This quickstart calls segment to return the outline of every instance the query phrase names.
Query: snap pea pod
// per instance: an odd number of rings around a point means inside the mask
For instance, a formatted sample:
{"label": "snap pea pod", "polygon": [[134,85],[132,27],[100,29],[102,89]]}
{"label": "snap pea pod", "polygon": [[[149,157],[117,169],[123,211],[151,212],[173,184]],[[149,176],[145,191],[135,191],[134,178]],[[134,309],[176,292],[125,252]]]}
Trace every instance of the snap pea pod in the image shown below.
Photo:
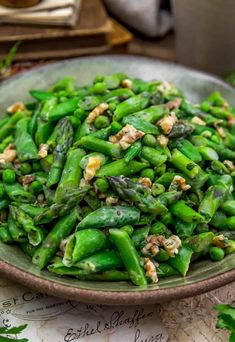
{"label": "snap pea pod", "polygon": [[[158,120],[160,120],[163,116],[169,112],[169,110],[166,105],[154,105],[137,112],[135,112],[130,116],[135,116],[135,117],[143,120],[147,122],[155,124]],[[123,119],[123,123],[125,123],[125,120],[128,119],[129,115]]]}
{"label": "snap pea pod", "polygon": [[133,283],[133,284],[141,286],[148,284],[145,278],[144,272],[140,264],[140,258],[131,239],[128,234],[124,231],[123,231],[116,229],[110,229],[109,231],[112,238],[120,254],[122,260]]}
{"label": "snap pea pod", "polygon": [[107,206],[100,208],[89,214],[78,224],[76,229],[78,230],[90,228],[94,228],[101,229],[107,227],[121,227],[127,224],[134,224],[139,220],[140,216],[140,211],[134,207],[126,206],[116,206],[110,207]]}
{"label": "snap pea pod", "polygon": [[126,116],[137,111],[139,111],[147,107],[150,102],[150,94],[147,92],[142,92],[144,93],[131,97],[117,105],[113,118],[115,121],[119,121],[125,117]]}
{"label": "snap pea pod", "polygon": [[129,124],[135,127],[136,129],[141,131],[147,134],[151,134],[158,135],[160,134],[160,131],[158,127],[134,115],[129,115],[123,119],[123,124]]}
{"label": "snap pea pod", "polygon": [[3,124],[0,128],[0,141],[1,141],[13,132],[15,128],[16,123],[24,117],[24,113],[22,112],[17,112],[7,120],[5,124]]}
{"label": "snap pea pod", "polygon": [[127,163],[125,159],[126,158],[118,160],[117,160],[102,166],[96,173],[97,178],[98,177],[111,176],[120,176],[118,175],[128,176],[137,173],[148,166],[148,164],[134,160],[131,160],[131,161]]}
{"label": "snap pea pod", "polygon": [[43,101],[51,99],[54,95],[50,92],[39,90],[33,89],[31,90],[30,91],[30,95],[35,98],[35,99],[39,101]]}
{"label": "snap pea pod", "polygon": [[179,273],[178,271],[168,264],[163,262],[161,262],[157,268],[157,274],[159,278],[167,277],[169,276],[178,275]]}
{"label": "snap pea pod", "polygon": [[187,205],[185,203],[183,200],[180,200],[170,206],[170,210],[172,214],[184,222],[188,223],[197,222],[204,222],[204,217],[197,212],[193,209]]}
{"label": "snap pea pod", "polygon": [[30,119],[31,118],[27,117],[18,121],[16,125],[16,133],[15,142],[16,146],[17,154],[20,160],[20,161],[24,161],[32,159],[38,159],[38,152],[37,147],[28,131],[29,123]]}
{"label": "snap pea pod", "polygon": [[12,217],[14,221],[18,223],[18,224],[27,234],[29,242],[34,246],[36,246],[40,244],[44,238],[45,236],[45,232],[44,230],[40,228],[35,226],[33,219],[21,209],[12,205],[8,207],[10,207],[10,212]]}
{"label": "snap pea pod", "polygon": [[195,163],[197,163],[201,162],[202,158],[200,154],[193,144],[188,140],[184,139],[181,139],[174,142],[174,147],[175,147],[182,153],[191,160]]}
{"label": "snap pea pod", "polygon": [[13,218],[11,214],[9,214],[8,217],[8,229],[11,236],[14,241],[19,242],[26,241],[27,239],[27,234],[22,228],[17,225]]}
{"label": "snap pea pod", "polygon": [[96,136],[89,135],[91,136],[85,136],[80,139],[77,143],[77,145],[88,149],[96,152],[100,152],[106,155],[110,156],[114,158],[120,158],[121,156],[121,150],[120,145],[109,142],[103,140],[95,137]]}
{"label": "snap pea pod", "polygon": [[77,219],[76,212],[73,210],[71,213],[61,218],[55,225],[49,233],[35,252],[31,261],[40,268],[38,269],[43,269],[48,263],[55,254],[62,240],[66,238],[71,232],[75,224]]}
{"label": "snap pea pod", "polygon": [[195,163],[178,150],[177,149],[173,149],[172,153],[172,157],[170,161],[176,168],[183,172],[191,178],[195,178],[198,174],[200,171],[200,166]]}
{"label": "snap pea pod", "polygon": [[185,277],[189,268],[189,267],[193,253],[193,250],[190,248],[186,246],[182,246],[179,250],[179,253],[174,256],[176,257],[168,259],[168,262],[170,265],[171,266],[184,277]]}
{"label": "snap pea pod", "polygon": [[10,135],[7,137],[1,142],[0,147],[0,152],[3,152],[6,147],[11,143],[13,143],[14,139],[13,135]]}
{"label": "snap pea pod", "polygon": [[7,223],[1,223],[0,226],[0,242],[1,240],[4,244],[5,243],[9,244],[13,242],[13,240],[9,231],[9,229]]}
{"label": "snap pea pod", "polygon": [[[106,248],[108,243],[107,238],[105,234],[99,230],[95,229],[88,229],[82,230],[77,232],[68,238],[68,241],[65,248],[63,260],[63,264],[68,267],[74,265],[79,261],[93,254],[98,251]],[[82,267],[79,264],[78,267]]]}
{"label": "snap pea pod", "polygon": [[28,129],[30,134],[33,139],[34,139],[36,131],[37,131],[39,118],[41,113],[42,108],[42,104],[40,103],[36,108],[36,109],[33,115],[30,120]]}
{"label": "snap pea pod", "polygon": [[196,253],[201,253],[206,254],[209,252],[209,248],[211,245],[212,241],[215,236],[216,235],[212,232],[205,232],[195,235],[194,235],[184,240],[184,243],[188,246]]}
{"label": "snap pea pod", "polygon": [[145,226],[134,230],[133,234],[132,234],[131,238],[136,248],[140,248],[142,243],[145,241],[150,231],[150,226]]}
{"label": "snap pea pod", "polygon": [[221,209],[229,216],[235,216],[235,200],[229,200],[225,201],[221,206]]}
{"label": "snap pea pod", "polygon": [[103,100],[104,102],[108,102],[115,101],[115,100],[120,101],[120,102],[125,100],[133,96],[134,96],[134,94],[130,89],[126,88],[121,88],[123,89],[115,89],[108,92],[103,96]]}
{"label": "snap pea pod", "polygon": [[43,115],[43,120],[51,122],[59,120],[69,115],[72,115],[78,106],[79,98],[74,97],[76,98],[69,99],[69,100],[59,104],[55,104],[48,112]]}
{"label": "snap pea pod", "polygon": [[14,201],[19,201],[19,200],[23,202],[31,202],[35,201],[35,196],[31,193],[27,192],[21,184],[17,183],[12,183],[14,184],[4,184],[4,188],[6,193],[9,197],[11,199]]}
{"label": "snap pea pod", "polygon": [[102,271],[113,270],[117,268],[122,268],[123,264],[122,260],[116,251],[101,251],[88,257],[76,263],[76,266],[90,273],[94,272],[94,273]]}
{"label": "snap pea pod", "polygon": [[157,167],[165,163],[168,158],[167,155],[162,152],[155,149],[151,147],[144,146],[142,149],[141,154],[150,164],[156,167]]}

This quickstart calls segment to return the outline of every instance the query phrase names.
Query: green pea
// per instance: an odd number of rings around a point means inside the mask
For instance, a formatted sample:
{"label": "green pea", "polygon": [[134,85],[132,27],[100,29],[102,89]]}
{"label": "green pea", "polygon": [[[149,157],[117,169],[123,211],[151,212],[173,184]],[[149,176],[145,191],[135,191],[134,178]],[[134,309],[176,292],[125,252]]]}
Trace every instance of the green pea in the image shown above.
{"label": "green pea", "polygon": [[120,123],[116,122],[112,122],[110,126],[111,126],[110,134],[113,135],[117,134],[122,128],[122,125]]}
{"label": "green pea", "polygon": [[104,76],[99,74],[95,76],[93,83],[102,82],[104,80]]}
{"label": "green pea", "polygon": [[15,170],[7,169],[5,171],[4,169],[2,176],[3,182],[8,184],[12,184],[14,183],[16,178],[16,175],[14,171]]}
{"label": "green pea", "polygon": [[104,192],[106,192],[109,188],[109,182],[104,178],[98,178],[97,180],[96,178],[95,185],[99,191],[103,193]]}
{"label": "green pea", "polygon": [[156,147],[157,143],[156,139],[153,135],[149,134],[146,134],[143,139],[143,144],[148,146],[151,147]]}
{"label": "green pea", "polygon": [[211,106],[211,102],[207,101],[203,101],[200,105],[201,110],[206,111],[204,112],[208,112],[209,111]]}
{"label": "green pea", "polygon": [[107,116],[101,115],[99,116],[95,119],[95,120],[94,124],[97,129],[99,129],[104,128],[109,126],[110,122],[109,118]]}
{"label": "green pea", "polygon": [[86,111],[82,108],[77,108],[74,113],[74,116],[80,120],[81,122],[85,120],[87,116],[87,115]]}
{"label": "green pea", "polygon": [[109,105],[109,110],[112,112],[114,112],[117,106],[117,103],[115,102],[110,102]]}
{"label": "green pea", "polygon": [[152,188],[151,190],[153,195],[156,196],[161,194],[165,192],[165,188],[164,185],[163,185],[159,183],[153,183]]}
{"label": "green pea", "polygon": [[147,168],[141,171],[141,177],[146,177],[150,179],[152,182],[154,179],[155,175],[153,169],[149,168]]}
{"label": "green pea", "polygon": [[103,82],[99,82],[95,83],[92,89],[95,94],[104,94],[106,91],[106,84]]}
{"label": "green pea", "polygon": [[211,260],[215,261],[219,261],[223,259],[225,255],[225,253],[223,249],[218,247],[210,247],[209,251],[209,255],[211,259]]}
{"label": "green pea", "polygon": [[38,194],[41,192],[42,192],[43,188],[41,183],[40,182],[36,180],[37,181],[33,181],[29,186],[29,190],[31,193]]}
{"label": "green pea", "polygon": [[21,164],[20,169],[20,170],[23,175],[27,174],[31,174],[30,173],[32,169],[30,163],[26,162],[25,162]]}

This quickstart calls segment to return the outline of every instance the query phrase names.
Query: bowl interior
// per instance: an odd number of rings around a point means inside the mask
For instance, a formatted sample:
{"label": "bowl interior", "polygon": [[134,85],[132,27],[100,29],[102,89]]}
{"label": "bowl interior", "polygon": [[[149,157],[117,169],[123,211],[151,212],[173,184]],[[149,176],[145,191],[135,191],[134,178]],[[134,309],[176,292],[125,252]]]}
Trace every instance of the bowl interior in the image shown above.
{"label": "bowl interior", "polygon": [[[115,72],[125,72],[132,76],[142,78],[146,80],[157,79],[167,80],[174,83],[182,89],[188,99],[196,103],[207,96],[212,92],[216,90],[220,91],[228,100],[231,104],[235,105],[235,90],[220,80],[206,74],[181,67],[177,65],[142,57],[120,56],[112,56],[87,57],[50,64],[16,76],[2,83],[0,89],[0,114],[10,104],[17,101],[25,101],[30,100],[29,89],[45,89],[57,80],[67,76],[72,76],[77,80],[77,84],[82,85],[91,81],[96,74],[109,74]],[[165,278],[160,280],[158,285],[152,285],[145,287],[136,287],[127,282],[112,283],[81,281],[67,277],[61,278],[54,275],[46,271],[38,271],[31,262],[29,258],[22,253],[17,247],[7,245],[0,243],[0,260],[9,264],[21,270],[25,271],[25,277],[29,274],[31,274],[54,283],[76,288],[81,289],[101,291],[136,292],[142,291],[144,292],[159,289],[166,289],[189,285],[218,276],[233,269],[235,264],[235,255],[230,255],[219,262],[212,262],[208,260],[197,262],[193,264],[187,277],[186,278],[176,277]]]}

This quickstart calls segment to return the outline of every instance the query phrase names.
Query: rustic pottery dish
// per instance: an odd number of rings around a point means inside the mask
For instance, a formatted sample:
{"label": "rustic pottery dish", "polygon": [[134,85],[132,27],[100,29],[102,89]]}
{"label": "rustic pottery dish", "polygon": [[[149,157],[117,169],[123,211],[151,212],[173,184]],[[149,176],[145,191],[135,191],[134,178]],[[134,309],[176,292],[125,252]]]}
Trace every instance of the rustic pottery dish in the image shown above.
{"label": "rustic pottery dish", "polygon": [[[209,260],[194,263],[187,277],[183,278],[177,276],[161,279],[157,285],[150,285],[143,287],[137,287],[127,282],[108,283],[84,281],[66,278],[60,278],[46,271],[39,271],[23,253],[16,247],[0,243],[0,273],[12,280],[40,291],[53,295],[84,302],[118,305],[146,304],[156,302],[161,302],[195,295],[219,287],[235,280],[235,254],[228,255],[221,261],[215,263]],[[110,74],[114,72],[126,72],[130,75],[148,80],[153,79],[163,79],[174,83],[182,89],[188,99],[197,102],[216,90],[220,91],[232,105],[235,105],[235,89],[218,79],[206,74],[184,68],[180,66],[143,57],[125,56],[112,56],[87,57],[59,62],[35,69],[16,76],[2,83],[0,87],[0,113],[9,105],[17,100],[29,100],[28,90],[33,88],[44,89],[57,80],[69,75],[75,77],[78,84],[82,85],[90,81],[97,74]]]}

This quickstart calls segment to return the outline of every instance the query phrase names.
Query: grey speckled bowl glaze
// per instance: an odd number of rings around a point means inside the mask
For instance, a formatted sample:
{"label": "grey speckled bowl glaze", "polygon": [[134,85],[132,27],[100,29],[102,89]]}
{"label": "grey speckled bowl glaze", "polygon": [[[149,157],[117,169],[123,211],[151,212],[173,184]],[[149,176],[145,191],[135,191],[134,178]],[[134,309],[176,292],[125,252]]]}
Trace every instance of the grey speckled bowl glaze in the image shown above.
{"label": "grey speckled bowl glaze", "polygon": [[[118,305],[129,305],[159,302],[195,295],[221,286],[235,280],[235,255],[230,255],[218,263],[207,260],[193,264],[187,277],[171,277],[160,280],[158,285],[151,285],[144,287],[137,287],[126,282],[112,283],[81,281],[70,278],[60,278],[46,271],[39,271],[32,264],[29,258],[22,253],[17,247],[0,243],[0,272],[9,278],[35,289],[57,296],[85,302]],[[132,76],[139,77],[146,80],[161,79],[173,82],[182,89],[188,98],[195,102],[209,95],[213,91],[218,90],[235,106],[235,90],[220,80],[206,74],[187,69],[177,65],[154,60],[150,58],[118,55],[111,56],[87,57],[64,61],[38,68],[13,77],[0,85],[0,111],[13,102],[20,100],[29,100],[28,90],[34,88],[43,89],[64,76],[72,76],[76,78],[78,84],[82,85],[91,81],[94,76],[99,73],[108,74],[115,72],[125,72]]]}

